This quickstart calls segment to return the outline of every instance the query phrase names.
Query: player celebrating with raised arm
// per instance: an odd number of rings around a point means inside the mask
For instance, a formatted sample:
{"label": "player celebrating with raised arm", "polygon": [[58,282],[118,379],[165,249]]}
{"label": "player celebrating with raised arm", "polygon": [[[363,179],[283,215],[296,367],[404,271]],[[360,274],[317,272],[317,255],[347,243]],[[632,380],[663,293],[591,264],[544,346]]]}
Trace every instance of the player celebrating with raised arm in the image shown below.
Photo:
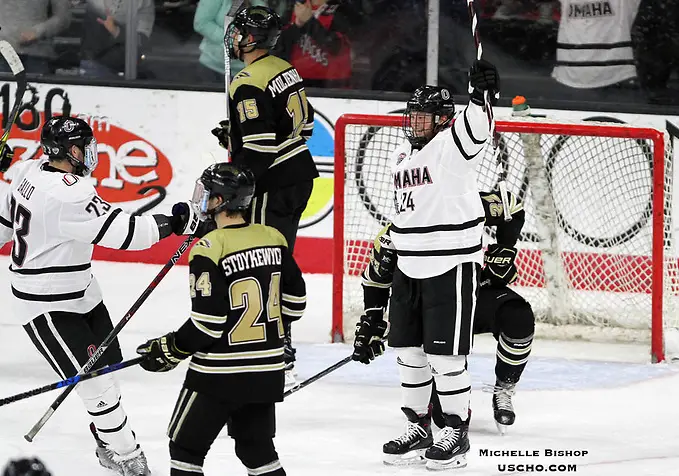
{"label": "player celebrating with raised arm", "polygon": [[[41,143],[48,160],[30,160],[13,165],[11,184],[0,199],[0,243],[13,239],[10,265],[14,312],[21,321],[32,342],[62,379],[74,376],[113,329],[99,286],[91,271],[93,245],[125,250],[142,250],[172,234],[195,234],[199,222],[187,203],[173,208],[173,215],[132,216],[101,199],[87,177],[95,170],[98,161],[97,144],[90,126],[83,120],[70,117],[57,117],[48,121],[41,130]],[[117,380],[113,373],[108,375],[79,384],[76,390],[83,401],[92,421],[91,428],[97,442],[96,453],[102,465],[124,476],[150,475],[145,457],[137,442],[122,406]],[[94,369],[123,361],[119,345],[116,339],[97,363]]]}
{"label": "player celebrating with raised arm", "polygon": [[203,237],[191,250],[189,283],[192,305],[191,316],[179,330],[149,341],[138,348],[137,352],[148,357],[140,364],[148,371],[161,372],[173,369],[184,359],[192,356],[187,375],[168,429],[170,440],[171,476],[188,476],[202,473],[204,458],[225,424],[235,443],[235,452],[251,476],[285,476],[273,444],[275,429],[275,402],[282,402],[284,383],[284,322],[301,318],[306,302],[306,289],[302,275],[287,246],[285,238],[274,228],[258,224],[247,224],[243,215],[249,207],[255,187],[253,174],[239,165],[222,163],[206,168],[196,186],[193,203],[196,211],[214,218],[218,228]]}
{"label": "player celebrating with raised arm", "polygon": [[[489,245],[484,257],[485,266],[481,272],[481,284],[475,312],[473,334],[492,333],[497,341],[495,374],[496,382],[492,388],[493,394],[492,403],[495,420],[499,430],[503,433],[515,420],[512,396],[530,355],[535,325],[535,318],[529,303],[507,286],[517,280],[517,271],[514,262],[516,251],[514,247],[519,237],[525,215],[522,204],[511,193],[509,197],[511,221],[505,222],[503,215],[503,206],[498,192],[493,193],[481,192],[486,226],[496,226],[496,243]],[[384,317],[397,259],[397,253],[390,239],[390,223],[380,231],[371,250],[370,261],[363,273],[364,314],[357,325],[354,346],[353,359],[367,364],[384,351],[384,336],[387,326]],[[416,415],[411,408],[404,408],[404,412],[411,418],[407,423],[408,429],[402,441],[394,440],[384,446],[386,461],[396,464],[405,464],[423,460],[419,457],[432,443],[429,427],[431,416],[438,427],[445,426],[438,395],[435,389],[432,393],[433,415]],[[418,388],[403,387],[404,399],[411,401],[405,394],[419,392]]]}
{"label": "player celebrating with raised arm", "polygon": [[[408,102],[403,117],[403,129],[407,140],[392,153],[391,163],[394,186],[395,215],[390,233],[398,258],[393,278],[390,311],[389,345],[397,349],[400,376],[403,388],[404,411],[411,422],[426,418],[433,378],[440,398],[445,424],[432,446],[430,433],[420,442],[426,449],[427,466],[433,470],[465,466],[469,448],[467,419],[472,382],[466,368],[466,356],[471,352],[473,320],[478,290],[480,264],[484,261],[481,242],[484,223],[484,211],[476,181],[476,158],[482,150],[489,134],[489,126],[484,107],[484,92],[495,98],[499,90],[499,78],[496,68],[486,61],[476,60],[470,70],[470,103],[454,122],[454,103],[449,91],[443,87],[424,86],[417,89]],[[408,434],[385,445],[385,453],[398,455],[411,443]]]}
{"label": "player celebrating with raised arm", "polygon": [[[275,227],[286,239],[289,249],[293,253],[300,220],[312,191],[314,178],[318,177],[318,171],[306,143],[313,131],[314,111],[306,96],[302,78],[291,64],[268,53],[274,46],[281,30],[281,20],[272,9],[265,7],[249,7],[239,11],[227,30],[226,38],[231,56],[244,62],[247,66],[235,76],[230,88],[230,123],[222,122],[219,128],[212,130],[223,146],[230,149],[233,162],[247,166],[255,174],[256,186],[248,221]],[[294,365],[294,350],[291,345],[290,329],[286,329],[286,363],[289,371]]]}

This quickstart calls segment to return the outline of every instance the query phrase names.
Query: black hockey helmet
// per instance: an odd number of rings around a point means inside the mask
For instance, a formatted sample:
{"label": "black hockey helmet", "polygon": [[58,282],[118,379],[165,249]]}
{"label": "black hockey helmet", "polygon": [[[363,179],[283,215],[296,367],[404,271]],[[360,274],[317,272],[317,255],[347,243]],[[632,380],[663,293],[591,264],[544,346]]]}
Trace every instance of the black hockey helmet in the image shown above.
{"label": "black hockey helmet", "polygon": [[[203,219],[214,216],[215,214],[225,210],[229,212],[246,211],[249,207],[255,192],[255,178],[253,173],[245,167],[236,164],[223,162],[211,165],[203,171],[202,175],[196,182],[192,202],[193,207],[197,214]],[[208,210],[208,200],[216,196],[221,196],[224,202],[214,209]]]}
{"label": "black hockey helmet", "polygon": [[[428,143],[436,133],[451,123],[455,110],[454,100],[449,90],[443,87],[425,85],[416,89],[407,103],[406,109],[403,115],[403,132],[413,147],[422,147]],[[429,123],[425,122],[429,118],[413,116],[414,113],[423,113],[431,115]]]}
{"label": "black hockey helmet", "polygon": [[2,474],[4,476],[51,476],[50,472],[47,470],[42,462],[36,458],[31,459],[23,459],[10,461],[5,468]]}
{"label": "black hockey helmet", "polygon": [[[81,176],[89,175],[95,170],[98,163],[97,143],[92,130],[88,123],[82,119],[65,116],[59,116],[51,119],[45,123],[41,131],[41,143],[44,153],[51,159],[67,160],[74,168],[74,174]],[[82,158],[80,159],[72,155],[71,148],[75,144],[82,152]]]}
{"label": "black hockey helmet", "polygon": [[[270,8],[263,6],[255,6],[241,9],[236,15],[234,19],[228,26],[224,40],[231,57],[242,60],[243,53],[247,53],[257,49],[264,49],[269,50],[274,47],[278,39],[282,27],[282,23],[278,14]],[[234,44],[238,45],[238,54],[234,49]],[[249,35],[252,35],[252,41],[249,40]]]}

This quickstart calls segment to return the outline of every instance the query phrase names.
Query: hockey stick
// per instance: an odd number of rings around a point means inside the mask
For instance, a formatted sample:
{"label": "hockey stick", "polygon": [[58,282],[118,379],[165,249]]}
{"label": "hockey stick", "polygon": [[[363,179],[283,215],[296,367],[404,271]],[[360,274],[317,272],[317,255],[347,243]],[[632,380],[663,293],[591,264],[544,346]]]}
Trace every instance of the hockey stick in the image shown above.
{"label": "hockey stick", "polygon": [[62,381],[47,385],[9,397],[0,399],[0,406],[2,406],[32,397],[57,389],[75,385],[80,382],[136,365],[140,363],[145,357],[143,356],[126,361],[110,365],[91,372],[74,376]]}
{"label": "hockey stick", "polygon": [[284,398],[298,391],[323,377],[347,364],[352,360],[352,356],[348,356],[340,361],[325,369],[304,381],[295,387],[292,388],[285,392],[283,396]]}
{"label": "hockey stick", "polygon": [[[0,40],[0,53],[8,64],[17,83],[17,88],[15,96],[15,103],[8,117],[5,118],[6,122],[5,128],[0,139],[0,152],[4,148],[9,138],[10,132],[19,114],[23,101],[23,96],[27,88],[26,72],[22,63],[19,57],[11,44],[4,40]],[[10,164],[0,164],[0,169],[8,169]]]}
{"label": "hockey stick", "polygon": [[229,107],[230,95],[230,91],[229,91],[231,79],[230,69],[231,65],[231,60],[227,37],[229,24],[232,22],[235,15],[244,3],[244,0],[233,0],[229,11],[226,13],[224,21],[224,62],[225,72],[224,76],[225,80],[225,96],[226,116],[226,120],[230,120],[230,111]]}
{"label": "hockey stick", "polygon": [[[125,315],[104,340],[77,374],[80,375],[89,372],[93,367],[96,362],[104,353],[127,323],[171,269],[176,264],[193,240],[193,235],[189,235],[170,259],[164,266],[131,307]],[[46,412],[24,437],[27,441],[32,442],[35,436],[51,417],[67,397],[74,390],[75,386],[68,386],[51,405]]]}
{"label": "hockey stick", "polygon": [[[485,105],[486,111],[490,125],[490,134],[492,139],[493,153],[493,160],[499,167],[498,159],[500,151],[499,148],[499,135],[496,131],[496,125],[488,91],[485,91],[484,95],[485,99]],[[473,0],[467,0],[468,6],[468,10],[471,22],[471,28],[476,48],[477,60],[481,60],[482,56],[483,50],[478,29],[478,20]],[[502,179],[502,173],[501,171],[500,180],[498,184],[504,212],[504,220],[507,222],[512,220],[511,214],[509,210],[509,199],[505,180]]]}

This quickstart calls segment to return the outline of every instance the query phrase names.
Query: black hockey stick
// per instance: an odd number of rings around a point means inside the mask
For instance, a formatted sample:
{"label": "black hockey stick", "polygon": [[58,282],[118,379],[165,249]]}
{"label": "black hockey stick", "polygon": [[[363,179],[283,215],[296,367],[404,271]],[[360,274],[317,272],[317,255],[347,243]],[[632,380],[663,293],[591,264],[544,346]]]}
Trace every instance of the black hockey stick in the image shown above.
{"label": "black hockey stick", "polygon": [[227,37],[228,31],[228,27],[233,20],[235,15],[244,3],[244,0],[234,0],[228,12],[226,13],[224,21],[224,43],[225,91],[226,120],[230,120],[230,111],[229,107],[230,95],[230,88],[231,76],[230,72],[231,66],[231,61],[229,44],[229,40]]}
{"label": "black hockey stick", "polygon": [[[15,97],[15,103],[8,117],[5,118],[6,122],[5,128],[0,139],[0,151],[1,153],[9,138],[10,132],[19,114],[23,101],[23,96],[27,87],[26,72],[20,59],[13,47],[6,40],[0,40],[0,53],[8,64],[12,72],[17,83],[17,87]],[[0,162],[0,172],[6,171],[9,167],[10,163],[4,163]]]}
{"label": "black hockey stick", "polygon": [[10,397],[0,399],[0,406],[2,406],[32,397],[57,389],[65,387],[73,386],[80,382],[136,365],[140,363],[145,357],[143,356],[126,361],[110,365],[91,372],[74,376],[64,380],[28,391],[20,393]]}
{"label": "black hockey stick", "polygon": [[[191,243],[193,239],[193,235],[189,235],[170,259],[147,287],[120,321],[105,339],[78,373],[80,375],[90,371],[96,362],[104,353],[124,327],[152,292],[158,285],[170,270],[179,260]],[[24,437],[27,441],[32,442],[35,436],[73,390],[76,386],[68,386],[51,405],[46,412]]]}
{"label": "black hockey stick", "polygon": [[[496,164],[499,164],[498,157],[500,152],[499,145],[499,135],[496,131],[495,121],[491,101],[490,103],[489,92],[485,90],[485,107],[490,125],[490,133],[493,149],[493,159]],[[476,56],[477,60],[481,60],[483,52],[478,26],[478,19],[474,4],[474,0],[467,0],[469,17],[470,17],[472,35],[474,39],[476,50]],[[508,193],[505,180],[502,179],[502,175],[500,175],[501,179],[498,184],[500,193],[500,197],[503,205],[503,215],[506,222],[512,221],[512,217],[510,211]]]}
{"label": "black hockey stick", "polygon": [[347,363],[351,362],[352,358],[353,357],[349,356],[340,361],[325,369],[285,392],[283,396],[284,398],[298,391],[323,377],[347,364]]}

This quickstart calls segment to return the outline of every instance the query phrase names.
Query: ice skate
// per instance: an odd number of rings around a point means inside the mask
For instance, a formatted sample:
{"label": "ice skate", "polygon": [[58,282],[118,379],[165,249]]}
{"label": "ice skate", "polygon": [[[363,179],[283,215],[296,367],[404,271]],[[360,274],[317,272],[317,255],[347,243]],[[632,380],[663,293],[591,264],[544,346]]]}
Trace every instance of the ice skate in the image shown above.
{"label": "ice skate", "polygon": [[388,465],[402,465],[419,464],[424,463],[424,453],[433,441],[430,425],[431,421],[429,415],[419,417],[412,409],[405,407],[401,407],[408,420],[406,424],[406,428],[405,433],[397,438],[386,443],[383,447],[384,459],[384,463]]}
{"label": "ice skate", "polygon": [[498,381],[493,390],[492,404],[494,416],[498,430],[501,434],[505,434],[509,426],[513,425],[515,421],[515,414],[512,402],[512,397],[515,393],[515,384],[505,383]]}
{"label": "ice skate", "polygon": [[470,448],[468,437],[468,422],[463,422],[458,415],[444,415],[446,425],[436,436],[434,443],[425,451],[426,468],[430,470],[440,470],[462,468],[467,465],[466,456]]}
{"label": "ice skate", "polygon": [[95,453],[102,467],[106,468],[115,472],[121,476],[147,476],[151,475],[146,458],[139,445],[131,452],[125,455],[119,455],[100,439],[93,424],[91,424],[90,429],[97,443],[97,447]]}

